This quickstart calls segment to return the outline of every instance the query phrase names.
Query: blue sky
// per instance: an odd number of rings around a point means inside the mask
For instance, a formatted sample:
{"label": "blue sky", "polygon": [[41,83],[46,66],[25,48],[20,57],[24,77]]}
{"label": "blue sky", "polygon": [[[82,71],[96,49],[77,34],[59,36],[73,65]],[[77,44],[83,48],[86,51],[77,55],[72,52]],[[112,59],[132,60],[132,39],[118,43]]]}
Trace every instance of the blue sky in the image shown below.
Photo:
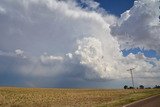
{"label": "blue sky", "polygon": [[133,6],[134,0],[95,0],[95,1],[100,3],[100,7],[102,7],[109,13],[113,14],[117,16],[119,16],[124,12],[127,10],[128,10]]}
{"label": "blue sky", "polygon": [[157,51],[151,50],[146,50],[138,48],[132,48],[134,49],[122,50],[124,56],[126,56],[131,53],[136,54],[140,53],[144,53],[145,56],[151,58],[157,58],[159,61],[160,57],[156,52]]}

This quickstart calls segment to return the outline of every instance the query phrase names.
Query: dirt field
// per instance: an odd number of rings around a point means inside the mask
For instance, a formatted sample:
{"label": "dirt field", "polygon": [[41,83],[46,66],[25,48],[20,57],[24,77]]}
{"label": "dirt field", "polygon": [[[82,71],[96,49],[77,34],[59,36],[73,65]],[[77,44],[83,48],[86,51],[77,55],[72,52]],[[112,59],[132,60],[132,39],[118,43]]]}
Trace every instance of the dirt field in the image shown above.
{"label": "dirt field", "polygon": [[0,90],[0,107],[96,107],[94,106],[103,107],[117,107],[146,97],[158,94],[160,94],[160,90],[156,89],[143,89],[145,90],[139,89],[132,90],[114,89],[63,89],[35,88],[15,88],[11,87],[5,88],[7,87],[1,87]]}

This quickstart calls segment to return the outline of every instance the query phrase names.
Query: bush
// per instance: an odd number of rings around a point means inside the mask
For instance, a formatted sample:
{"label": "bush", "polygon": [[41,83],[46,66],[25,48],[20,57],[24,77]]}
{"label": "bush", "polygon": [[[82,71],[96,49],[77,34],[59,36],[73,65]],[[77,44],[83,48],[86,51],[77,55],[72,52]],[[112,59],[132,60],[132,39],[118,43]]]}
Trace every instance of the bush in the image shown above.
{"label": "bush", "polygon": [[133,89],[135,88],[131,86],[127,89]]}
{"label": "bush", "polygon": [[142,85],[139,86],[140,89],[144,89],[144,86]]}
{"label": "bush", "polygon": [[125,84],[124,89],[128,89],[128,86],[126,85]]}
{"label": "bush", "polygon": [[154,88],[157,88],[155,89],[160,88],[159,84],[158,86],[157,84]]}

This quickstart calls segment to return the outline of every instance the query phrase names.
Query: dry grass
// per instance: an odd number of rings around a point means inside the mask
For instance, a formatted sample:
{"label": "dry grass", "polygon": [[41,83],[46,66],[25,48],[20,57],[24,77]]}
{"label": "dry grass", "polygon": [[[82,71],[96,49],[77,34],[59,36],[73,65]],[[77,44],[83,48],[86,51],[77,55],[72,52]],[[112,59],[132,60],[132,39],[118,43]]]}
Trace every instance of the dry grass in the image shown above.
{"label": "dry grass", "polygon": [[160,90],[153,89],[137,90],[126,90],[120,89],[122,90],[108,89],[54,89],[34,88],[15,88],[11,87],[5,88],[7,87],[1,87],[0,90],[0,107],[76,107],[89,107],[98,106],[111,107],[120,106],[145,97],[157,94],[160,94]]}

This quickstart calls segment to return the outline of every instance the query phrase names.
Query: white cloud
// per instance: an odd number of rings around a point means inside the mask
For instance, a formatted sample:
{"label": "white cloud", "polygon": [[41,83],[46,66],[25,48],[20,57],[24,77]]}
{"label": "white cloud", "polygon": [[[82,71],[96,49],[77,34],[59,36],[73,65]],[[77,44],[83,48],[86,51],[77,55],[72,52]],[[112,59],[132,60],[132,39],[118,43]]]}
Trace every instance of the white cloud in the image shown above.
{"label": "white cloud", "polygon": [[18,55],[22,55],[24,52],[22,50],[18,49],[14,51],[16,52],[15,53]]}
{"label": "white cloud", "polygon": [[134,2],[134,6],[129,10],[122,14],[120,19],[119,19],[118,23],[111,27],[112,29],[112,34],[118,38],[121,45],[121,49],[123,49],[128,48],[126,49],[139,47],[141,48],[148,49],[156,50],[154,51],[160,52],[160,47],[159,49],[160,43],[159,44],[160,39],[159,32],[160,32],[159,13],[159,5],[158,0],[139,0]]}
{"label": "white cloud", "polygon": [[55,56],[51,55],[49,56],[45,55],[41,55],[41,57],[40,57],[42,62],[46,63],[45,62],[60,61],[63,61],[63,57],[59,56]]}
{"label": "white cloud", "polygon": [[5,14],[6,12],[6,10],[0,6],[0,14]]}
{"label": "white cloud", "polygon": [[65,55],[68,56],[71,60],[73,57],[72,53],[69,53]]}
{"label": "white cloud", "polygon": [[98,9],[100,4],[99,3],[94,1],[95,0],[81,0],[82,3],[88,5],[85,7],[92,10],[93,9]]}

